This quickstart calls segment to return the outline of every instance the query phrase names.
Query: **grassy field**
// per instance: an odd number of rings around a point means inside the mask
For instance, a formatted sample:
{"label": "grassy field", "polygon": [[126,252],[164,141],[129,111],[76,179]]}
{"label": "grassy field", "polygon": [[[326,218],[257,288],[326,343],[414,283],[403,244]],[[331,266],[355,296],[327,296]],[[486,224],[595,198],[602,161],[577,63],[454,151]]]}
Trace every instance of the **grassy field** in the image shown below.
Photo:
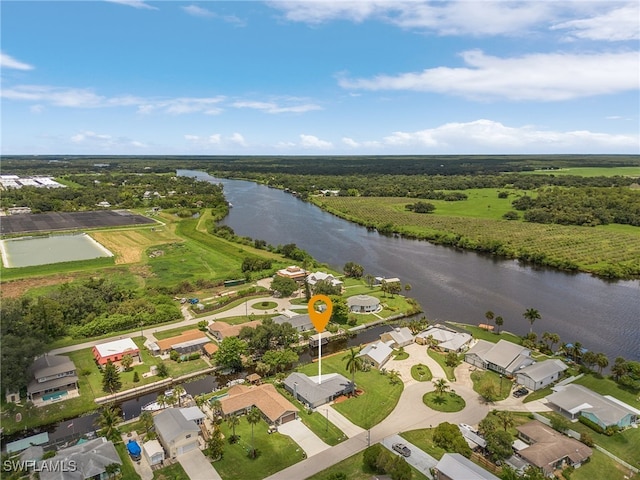
{"label": "grassy field", "polygon": [[563,168],[555,170],[540,170],[521,172],[519,174],[552,175],[572,175],[585,177],[606,176],[628,176],[637,178],[640,177],[640,167],[577,167],[573,168]]}
{"label": "grassy field", "polygon": [[[492,331],[488,331],[476,326],[451,322],[454,325],[468,331],[475,339],[482,339],[490,342],[495,343],[502,339],[519,345],[522,344],[522,338],[518,336],[502,330],[499,334]],[[486,319],[482,318],[481,320],[479,317],[479,323],[486,323]],[[523,317],[523,322],[525,322]]]}
{"label": "grassy field", "polygon": [[[225,443],[223,457],[220,461],[212,463],[214,467],[223,479],[259,480],[303,460],[303,451],[290,437],[277,433],[267,434],[268,425],[262,420],[254,426],[254,444],[259,453],[257,458],[249,459],[247,455],[252,443],[251,428],[244,415],[235,430],[240,439],[238,443],[233,444]],[[225,439],[230,437],[232,432],[224,421],[220,426]]]}
{"label": "grassy field", "polygon": [[446,365],[445,360],[445,355],[439,352],[435,351],[431,349],[428,349],[427,354],[433,359],[441,366],[444,371],[446,376],[449,381],[456,381],[455,377],[454,368]]}
{"label": "grassy field", "polygon": [[436,446],[433,441],[433,436],[434,428],[429,428],[427,429],[423,429],[413,430],[405,432],[401,432],[400,435],[405,439],[438,460],[440,460],[446,451],[440,447]]}
{"label": "grassy field", "polygon": [[[358,388],[363,390],[362,394],[337,403],[333,407],[355,424],[366,429],[370,428],[385,419],[396,406],[403,388],[402,383],[392,384],[388,378],[375,369],[365,372],[355,372],[355,382]],[[322,373],[340,373],[350,380],[352,375],[345,370],[346,362],[342,353],[322,360]],[[317,375],[317,364],[311,363],[301,367],[297,370],[310,376]]]}
{"label": "grassy field", "polygon": [[153,480],[190,480],[180,463],[176,463],[174,464],[155,471],[154,472]]}
{"label": "grassy field", "polygon": [[512,383],[509,379],[500,377],[497,373],[490,371],[483,371],[477,370],[471,373],[471,378],[473,382],[473,390],[480,394],[486,386],[489,385],[493,386],[494,390],[497,394],[495,400],[502,400],[508,397],[512,387]]}
{"label": "grassy field", "polygon": [[93,232],[89,235],[116,255],[115,264],[123,264],[138,263],[143,260],[143,256],[148,248],[153,246],[182,241],[171,229],[165,226],[157,226],[133,230],[129,229],[123,230],[109,230]]}
{"label": "grassy field", "polygon": [[512,210],[511,203],[521,192],[512,191],[508,199],[497,199],[497,189],[464,191],[470,196],[468,200],[459,202],[429,201],[437,206],[434,214],[418,214],[404,210],[405,206],[417,200],[409,198],[349,197],[321,197],[314,200],[318,205],[334,214],[363,225],[376,227],[387,224],[393,224],[393,230],[404,235],[472,250],[490,251],[502,256],[512,258],[535,258],[538,263],[563,268],[575,268],[583,271],[606,274],[607,268],[616,265],[640,272],[640,228],[626,229],[614,229],[603,227],[593,228],[501,220],[502,215],[508,210]]}
{"label": "grassy field", "polygon": [[456,394],[451,392],[446,392],[441,396],[434,392],[428,392],[423,397],[423,403],[433,410],[450,413],[460,411],[465,408],[466,404],[463,398]]}
{"label": "grassy field", "polygon": [[596,479],[619,480],[635,480],[640,479],[640,475],[631,476],[632,472],[627,469],[610,458],[603,453],[594,449],[590,461],[574,471],[571,475],[571,480],[592,480]]}
{"label": "grassy field", "polygon": [[576,380],[574,383],[584,386],[602,395],[610,395],[640,410],[640,391],[632,391],[621,387],[613,380],[609,378],[600,378],[593,374],[588,374]]}

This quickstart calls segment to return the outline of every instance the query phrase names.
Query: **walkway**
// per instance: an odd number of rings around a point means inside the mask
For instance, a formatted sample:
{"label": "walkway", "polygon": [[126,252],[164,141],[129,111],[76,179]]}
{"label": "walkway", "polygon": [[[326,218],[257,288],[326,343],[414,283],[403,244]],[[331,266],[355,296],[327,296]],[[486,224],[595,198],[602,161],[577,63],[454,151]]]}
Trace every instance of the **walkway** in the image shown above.
{"label": "walkway", "polygon": [[316,412],[317,412],[324,416],[328,416],[329,421],[342,431],[348,438],[351,438],[361,434],[366,431],[364,429],[354,424],[339,412],[328,405],[324,405],[316,408]]}
{"label": "walkway", "polygon": [[222,480],[219,474],[214,468],[209,460],[200,449],[195,449],[191,451],[178,456],[177,459],[185,471],[190,480]]}
{"label": "walkway", "polygon": [[330,446],[323,441],[298,418],[298,419],[283,424],[278,427],[278,432],[289,437],[303,449],[308,457],[310,457],[330,448]]}

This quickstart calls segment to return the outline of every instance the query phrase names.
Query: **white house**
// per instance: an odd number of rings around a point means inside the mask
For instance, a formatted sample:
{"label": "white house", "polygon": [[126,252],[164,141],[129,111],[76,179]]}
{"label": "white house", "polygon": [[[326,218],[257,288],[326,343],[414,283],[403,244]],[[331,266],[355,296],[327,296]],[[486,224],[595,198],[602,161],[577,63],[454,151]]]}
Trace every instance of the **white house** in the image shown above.
{"label": "white house", "polygon": [[415,338],[416,343],[423,344],[428,344],[431,338],[438,348],[446,352],[450,351],[459,352],[468,346],[473,339],[473,338],[470,334],[456,331],[446,326],[440,324],[436,324],[419,333]]}
{"label": "white house", "polygon": [[326,281],[330,282],[331,286],[336,287],[342,287],[343,282],[337,279],[331,274],[324,272],[319,271],[310,274],[306,278],[306,280],[309,285],[314,286],[321,281]]}
{"label": "white house", "polygon": [[158,440],[154,439],[147,442],[143,444],[143,451],[144,455],[151,466],[155,465],[160,464],[164,461],[165,457],[164,450]]}
{"label": "white house", "polygon": [[513,376],[521,369],[535,362],[530,356],[530,350],[519,345],[501,339],[496,344],[483,340],[478,340],[476,344],[467,351],[465,355],[465,362],[485,369],[492,370],[498,373]]}
{"label": "white house", "polygon": [[395,327],[392,331],[381,334],[380,337],[381,341],[387,343],[390,347],[394,348],[398,348],[406,346],[414,342],[414,338],[409,327]]}
{"label": "white house", "polygon": [[193,420],[187,420],[181,411],[175,408],[167,408],[160,413],[154,416],[154,423],[158,439],[167,453],[169,457],[174,458],[177,456],[192,450],[198,448],[198,436],[200,429]]}
{"label": "white house", "polygon": [[347,304],[351,312],[356,313],[372,313],[378,311],[380,308],[380,301],[378,298],[368,295],[355,295],[347,299]]}
{"label": "white house", "polygon": [[393,349],[382,341],[380,341],[367,345],[358,355],[358,357],[362,357],[365,362],[377,368],[382,368],[392,355]]}
{"label": "white house", "polygon": [[539,390],[558,380],[562,374],[568,367],[562,361],[555,359],[538,362],[523,368],[516,373],[516,382],[531,390]]}

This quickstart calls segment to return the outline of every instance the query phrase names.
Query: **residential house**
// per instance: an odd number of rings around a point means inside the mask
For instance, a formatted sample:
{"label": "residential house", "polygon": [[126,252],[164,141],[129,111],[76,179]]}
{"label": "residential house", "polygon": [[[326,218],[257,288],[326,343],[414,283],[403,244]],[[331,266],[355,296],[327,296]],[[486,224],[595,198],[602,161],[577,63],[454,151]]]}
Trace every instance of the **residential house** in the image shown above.
{"label": "residential house", "polygon": [[203,348],[206,355],[210,358],[212,358],[218,350],[219,346],[212,342],[208,342],[210,343],[205,344]]}
{"label": "residential house", "polygon": [[281,277],[288,278],[301,282],[305,279],[309,272],[297,266],[289,266],[289,267],[277,271],[276,274]]}
{"label": "residential house", "polygon": [[496,344],[483,340],[478,340],[477,343],[466,352],[465,357],[466,362],[481,368],[491,370],[503,375],[514,376],[521,369],[534,363],[533,359],[530,355],[530,350],[519,345],[501,339]]}
{"label": "residential house", "polygon": [[419,333],[415,338],[416,343],[423,345],[428,345],[431,341],[439,349],[446,352],[450,351],[459,352],[466,348],[471,342],[473,338],[470,334],[457,331],[444,325],[436,324]]}
{"label": "residential house", "polygon": [[310,314],[300,314],[293,312],[289,310],[284,310],[281,315],[279,315],[273,318],[273,322],[279,325],[281,325],[285,323],[289,323],[295,329],[299,332],[302,332],[314,329],[314,327],[309,315]]}
{"label": "residential house", "polygon": [[88,479],[105,480],[109,477],[106,472],[106,467],[111,464],[123,464],[112,442],[103,437],[100,437],[77,445],[59,450],[54,457],[38,462],[37,466],[40,480],[83,480]]}
{"label": "residential house", "polygon": [[577,440],[564,435],[536,420],[535,420],[515,428],[517,429],[519,438],[526,443],[523,448],[517,447],[519,456],[530,464],[543,470],[546,475],[552,475],[554,471],[569,466],[577,468],[583,464],[592,454],[592,449]]}
{"label": "residential house", "polygon": [[499,480],[499,477],[496,476],[477,465],[459,453],[445,453],[435,467],[435,480]]}
{"label": "residential house", "polygon": [[225,338],[230,337],[237,337],[243,327],[255,328],[263,323],[258,320],[236,325],[231,325],[225,322],[220,321],[216,321],[208,325],[208,329],[211,334],[220,342]]}
{"label": "residential house", "polygon": [[556,359],[551,359],[540,362],[537,362],[523,368],[517,372],[516,377],[517,383],[522,385],[531,390],[539,390],[556,381],[561,377],[563,372],[568,368],[566,364],[560,360]]}
{"label": "residential house", "polygon": [[313,348],[317,348],[320,344],[325,345],[329,343],[329,339],[334,336],[334,334],[326,330],[322,332],[309,336],[309,346]]}
{"label": "residential house", "polygon": [[318,282],[325,281],[330,283],[334,287],[338,287],[342,288],[343,282],[337,279],[331,274],[325,272],[317,271],[317,272],[309,274],[306,278],[307,283],[311,286],[315,286]]}
{"label": "residential house", "polygon": [[179,410],[182,414],[187,420],[195,422],[195,424],[199,426],[204,424],[204,419],[205,421],[206,416],[201,409],[196,406],[188,407],[179,408]]}
{"label": "residential house", "polygon": [[224,416],[243,414],[247,412],[253,407],[258,408],[267,422],[273,425],[281,425],[297,418],[298,409],[284,397],[278,393],[275,387],[271,384],[265,384],[257,386],[234,385],[228,392],[229,395],[219,400]]}
{"label": "residential house", "polygon": [[35,359],[28,371],[29,377],[32,379],[27,386],[27,398],[32,401],[63,400],[69,398],[69,393],[78,391],[78,378],[75,365],[68,357],[55,355],[44,355]]}
{"label": "residential house", "polygon": [[386,332],[380,335],[380,340],[386,343],[393,348],[400,348],[408,345],[414,342],[414,338],[413,335],[408,327],[397,327],[390,331],[391,332]]}
{"label": "residential house", "polygon": [[118,340],[97,345],[93,347],[92,352],[97,363],[102,366],[106,364],[109,360],[113,363],[120,361],[124,355],[128,354],[133,357],[137,357],[140,362],[140,353],[138,347],[131,338],[124,338]]}
{"label": "residential house", "polygon": [[146,442],[143,445],[143,454],[148,462],[152,466],[162,464],[165,458],[165,453],[163,448],[158,440],[154,439]]}
{"label": "residential house", "polygon": [[347,298],[347,304],[351,312],[356,313],[370,313],[377,312],[380,308],[380,301],[378,298],[368,295],[356,295],[351,297]]}
{"label": "residential house", "polygon": [[597,424],[604,429],[610,426],[627,427],[637,422],[640,417],[640,411],[610,396],[603,396],[583,386],[575,384],[554,387],[555,392],[546,397],[547,403],[555,409],[573,419],[583,416]]}
{"label": "residential house", "polygon": [[301,373],[295,372],[287,377],[284,382],[285,388],[294,395],[296,399],[312,408],[315,408],[330,402],[340,396],[351,392],[352,388],[352,382],[340,374],[334,373],[322,375],[321,378],[317,376],[311,377]]}
{"label": "residential house", "polygon": [[363,361],[372,366],[378,368],[382,368],[389,359],[393,353],[393,349],[382,341],[379,341],[368,345],[361,350],[357,357],[363,357]]}
{"label": "residential house", "polygon": [[177,336],[164,339],[157,341],[160,353],[163,354],[168,353],[172,350],[174,350],[180,354],[186,354],[194,352],[199,352],[203,350],[205,344],[210,343],[209,337],[203,332],[197,329],[191,329],[183,332]]}
{"label": "residential house", "polygon": [[375,276],[373,285],[376,286],[382,285],[383,282],[388,283],[386,284],[393,283],[401,283],[400,279],[396,277],[388,278],[387,278],[380,276]]}
{"label": "residential house", "polygon": [[154,416],[154,424],[158,439],[171,459],[179,455],[198,448],[198,436],[200,429],[193,420],[187,420],[179,408],[167,408],[160,413]]}

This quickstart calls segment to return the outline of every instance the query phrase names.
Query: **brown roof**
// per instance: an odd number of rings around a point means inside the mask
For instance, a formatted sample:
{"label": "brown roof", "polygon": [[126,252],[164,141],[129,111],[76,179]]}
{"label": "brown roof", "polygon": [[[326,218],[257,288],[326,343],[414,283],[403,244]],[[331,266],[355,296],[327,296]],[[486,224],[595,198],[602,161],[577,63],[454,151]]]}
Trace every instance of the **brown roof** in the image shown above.
{"label": "brown roof", "polygon": [[552,465],[562,459],[568,456],[572,463],[581,463],[593,454],[592,449],[580,442],[564,435],[536,420],[517,427],[517,430],[535,443],[524,449],[520,450],[520,454],[525,460],[534,465],[541,468],[547,473],[551,473],[553,469]]}
{"label": "brown roof", "polygon": [[252,382],[252,383],[261,379],[262,377],[259,375],[255,373],[251,374],[249,374],[246,378],[247,381]]}
{"label": "brown roof", "polygon": [[213,334],[219,331],[219,334],[223,339],[227,337],[234,337],[239,335],[240,331],[243,327],[255,328],[263,323],[258,320],[236,325],[231,325],[225,322],[220,321],[216,321],[209,326],[209,331]]}
{"label": "brown roof", "polygon": [[218,351],[219,347],[215,343],[211,342],[206,344],[205,343],[204,348],[205,352],[209,355],[213,355],[214,354]]}
{"label": "brown roof", "polygon": [[161,351],[169,350],[174,345],[185,342],[195,340],[201,338],[206,337],[205,333],[197,329],[191,329],[183,332],[177,336],[164,339],[157,342],[157,344]]}
{"label": "brown roof", "polygon": [[233,386],[229,391],[229,396],[220,400],[222,410],[225,415],[229,415],[254,406],[258,408],[271,422],[275,422],[284,415],[290,412],[297,412],[298,409],[289,401],[277,392],[276,388],[270,384],[264,384],[264,385],[249,387],[242,385]]}

